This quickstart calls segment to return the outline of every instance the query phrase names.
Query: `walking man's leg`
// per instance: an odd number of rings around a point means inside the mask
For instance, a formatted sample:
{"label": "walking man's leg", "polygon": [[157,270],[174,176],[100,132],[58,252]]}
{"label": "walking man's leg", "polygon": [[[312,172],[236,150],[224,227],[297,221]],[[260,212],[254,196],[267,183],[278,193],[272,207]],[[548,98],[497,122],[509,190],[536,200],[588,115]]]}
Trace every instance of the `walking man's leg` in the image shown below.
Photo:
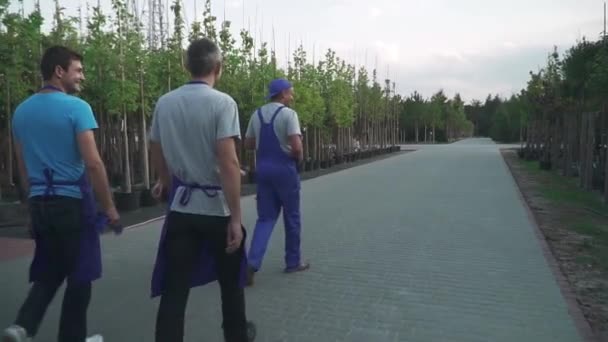
{"label": "walking man's leg", "polygon": [[258,217],[251,242],[248,258],[249,265],[253,271],[258,271],[261,267],[268,243],[280,212],[280,200],[275,191],[271,183],[263,182],[259,182],[257,192],[257,207]]}
{"label": "walking man's leg", "polygon": [[40,271],[35,274],[36,278],[16,318],[15,325],[24,329],[29,337],[36,336],[40,324],[49,305],[66,276],[72,269],[78,259],[80,234],[82,230],[80,216],[80,201],[75,199],[57,198],[56,199],[46,200],[32,199],[30,206],[31,224],[36,233],[36,247],[39,253],[44,256],[44,267],[39,267]]}
{"label": "walking man's leg", "polygon": [[63,299],[60,323],[59,328],[59,341],[64,342],[77,342],[84,341],[87,335],[87,312],[91,297],[92,289],[92,285],[90,282],[78,283],[68,281],[65,291]]}
{"label": "walking man's leg", "polygon": [[244,249],[244,239],[238,250],[232,253],[226,253],[226,249],[228,218],[207,217],[208,224],[204,226],[210,231],[208,235],[217,264],[218,278],[220,286],[221,292],[223,323],[222,324],[225,340],[227,342],[247,342],[251,340],[248,338],[244,289],[240,285],[240,278]]}
{"label": "walking man's leg", "polygon": [[170,212],[168,218],[167,234],[164,246],[160,247],[166,249],[167,263],[165,281],[158,311],[156,323],[156,342],[183,342],[185,311],[190,289],[190,281],[193,268],[200,249],[201,241],[191,228],[189,214]]}
{"label": "walking man's leg", "polygon": [[[87,313],[92,293],[92,283],[88,281],[77,280],[68,278],[66,287],[63,298],[59,328],[59,342],[85,341],[87,334]],[[61,251],[62,265],[67,276],[74,271],[78,265],[81,253],[81,243],[84,230],[80,217],[80,202],[69,201],[67,205],[72,206],[71,215],[64,215],[58,214],[54,223],[57,229],[65,229],[60,236],[60,245],[64,246]]]}
{"label": "walking man's leg", "polygon": [[290,180],[282,188],[280,192],[281,200],[283,207],[283,215],[285,231],[285,256],[286,272],[292,272],[305,270],[309,268],[309,264],[301,261],[300,241],[301,229],[300,198],[300,182],[297,174],[294,174]]}
{"label": "walking man's leg", "polygon": [[58,288],[61,284],[63,280],[50,280],[46,281],[42,281],[34,282],[24,302],[17,315],[15,322],[15,326],[23,328],[28,336],[34,336],[37,334],[39,326],[43,318],[50,303],[54,297]]}

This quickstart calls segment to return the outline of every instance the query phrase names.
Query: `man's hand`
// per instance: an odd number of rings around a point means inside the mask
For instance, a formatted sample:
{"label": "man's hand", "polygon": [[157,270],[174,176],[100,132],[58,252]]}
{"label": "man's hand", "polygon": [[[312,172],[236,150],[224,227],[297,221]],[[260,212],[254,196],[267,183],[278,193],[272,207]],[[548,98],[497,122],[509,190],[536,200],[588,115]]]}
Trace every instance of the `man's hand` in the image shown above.
{"label": "man's hand", "polygon": [[227,243],[226,252],[230,254],[238,250],[241,245],[243,239],[243,235],[242,226],[241,222],[236,220],[231,219],[228,225],[227,230]]}
{"label": "man's hand", "polygon": [[111,206],[110,208],[106,209],[105,213],[108,219],[108,224],[111,226],[117,226],[121,223],[119,223],[120,219],[120,216],[116,208],[117,207]]}
{"label": "man's hand", "polygon": [[167,186],[161,181],[159,179],[153,187],[151,191],[152,196],[157,200],[161,201],[165,201],[168,200],[167,197]]}
{"label": "man's hand", "polygon": [[301,162],[303,159],[303,150],[302,139],[300,135],[298,134],[293,134],[295,135],[290,135],[288,138],[289,145],[291,148],[291,155],[297,162]]}

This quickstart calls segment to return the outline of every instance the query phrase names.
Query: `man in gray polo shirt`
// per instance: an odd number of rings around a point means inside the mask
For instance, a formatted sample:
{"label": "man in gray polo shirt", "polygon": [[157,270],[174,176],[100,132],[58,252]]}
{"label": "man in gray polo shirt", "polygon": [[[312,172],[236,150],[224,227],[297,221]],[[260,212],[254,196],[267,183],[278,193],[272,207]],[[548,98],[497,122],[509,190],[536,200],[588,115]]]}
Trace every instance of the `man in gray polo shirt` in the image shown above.
{"label": "man in gray polo shirt", "polygon": [[247,148],[256,150],[256,166],[257,206],[258,216],[249,254],[248,285],[252,285],[255,272],[259,271],[274,226],[282,208],[285,230],[285,273],[308,270],[309,263],[301,261],[300,248],[300,233],[301,229],[300,206],[300,180],[296,165],[303,160],[303,153],[300,126],[296,112],[288,107],[293,101],[293,88],[290,82],[285,79],[280,78],[272,81],[269,85],[269,93],[267,97],[271,101],[254,112],[249,122],[245,144]]}
{"label": "man in gray polo shirt", "polygon": [[246,321],[243,281],[246,267],[246,259],[244,247],[244,230],[241,224],[240,191],[241,173],[234,140],[241,139],[237,106],[231,97],[212,88],[221,76],[221,54],[216,44],[206,38],[192,41],[187,51],[188,67],[192,77],[190,82],[162,96],[157,102],[152,123],[151,138],[152,157],[159,179],[152,192],[158,199],[167,197],[169,207],[162,233],[152,280],[152,296],[161,296],[156,325],[156,342],[183,342],[185,311],[190,288],[206,284],[217,279],[221,289],[224,337],[226,342],[246,342],[254,340],[254,325]]}

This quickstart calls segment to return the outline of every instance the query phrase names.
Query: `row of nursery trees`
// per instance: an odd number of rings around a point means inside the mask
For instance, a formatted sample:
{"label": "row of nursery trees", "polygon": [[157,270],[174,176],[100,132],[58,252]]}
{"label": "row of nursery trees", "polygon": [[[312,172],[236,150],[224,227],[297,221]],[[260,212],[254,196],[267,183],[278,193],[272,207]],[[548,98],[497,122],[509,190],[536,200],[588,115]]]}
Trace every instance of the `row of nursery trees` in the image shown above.
{"label": "row of nursery trees", "polygon": [[582,189],[593,191],[600,191],[608,203],[608,107],[608,39],[604,37],[596,41],[582,40],[561,55],[554,49],[548,56],[546,66],[536,72],[530,72],[530,78],[525,89],[507,99],[489,96],[483,104],[475,102],[465,108],[468,117],[475,125],[475,134],[492,137],[496,140],[507,142],[521,141],[522,145],[519,154],[521,158],[538,161],[541,169],[560,171],[564,176],[577,177]]}
{"label": "row of nursery trees", "polygon": [[[126,0],[112,0],[113,13],[104,13],[100,7],[87,7],[86,19],[66,17],[58,0],[54,0],[55,8],[50,33],[42,32],[43,19],[38,6],[27,15],[22,10],[12,14],[8,9],[10,0],[0,0],[0,192],[10,190],[16,176],[10,124],[11,115],[17,104],[41,86],[38,63],[45,48],[54,44],[64,44],[82,52],[85,58],[86,86],[80,95],[92,105],[99,124],[98,142],[114,187],[121,193],[128,194],[137,189],[149,189],[152,176],[149,168],[147,139],[151,110],[160,95],[187,82],[188,76],[184,69],[184,48],[188,40],[206,36],[216,41],[224,53],[224,74],[218,88],[232,95],[238,103],[242,129],[246,126],[252,112],[263,103],[267,83],[275,77],[287,77],[294,82],[296,93],[295,106],[304,129],[305,169],[309,170],[352,159],[357,151],[381,150],[402,142],[448,142],[467,136],[489,136],[501,142],[525,142],[519,155],[531,160],[538,160],[544,169],[560,169],[567,176],[580,176],[581,187],[589,190],[602,189],[608,200],[607,153],[608,112],[605,105],[608,92],[608,49],[605,39],[592,42],[584,39],[561,56],[555,51],[549,54],[546,66],[537,72],[532,72],[526,88],[507,99],[489,95],[484,102],[476,101],[466,105],[457,93],[452,99],[440,90],[427,99],[415,92],[405,99],[396,93],[394,82],[378,79],[377,71],[349,64],[330,49],[320,58],[310,57],[302,46],[296,47],[285,69],[278,67],[275,52],[266,42],[257,42],[250,32],[243,28],[238,37],[231,36],[230,21],[218,22],[211,12],[210,0],[205,3],[202,22],[194,22],[188,31],[183,20],[181,1],[174,1],[171,7],[174,18],[172,33],[162,34],[160,43],[146,36],[143,28],[148,26],[129,11]],[[251,168],[255,167],[252,155],[241,150],[241,162]]]}
{"label": "row of nursery trees", "polygon": [[[390,151],[400,140],[399,122],[406,101],[395,92],[395,83],[388,79],[379,80],[377,73],[348,63],[329,48],[321,58],[310,57],[302,46],[297,47],[290,57],[287,68],[279,68],[274,50],[265,42],[257,42],[248,30],[242,29],[238,38],[231,36],[230,21],[218,22],[211,12],[210,0],[205,3],[202,22],[194,22],[188,31],[184,24],[181,1],[175,0],[170,8],[174,18],[170,34],[161,35],[163,41],[156,43],[148,37],[141,18],[131,13],[126,0],[112,0],[113,13],[106,13],[99,7],[87,5],[86,16],[66,17],[58,0],[54,0],[55,8],[50,32],[41,31],[43,20],[38,4],[29,15],[22,10],[15,13],[9,11],[9,0],[0,0],[0,128],[0,188],[6,193],[16,181],[17,175],[12,144],[10,121],[15,107],[42,85],[38,64],[44,50],[54,44],[63,44],[81,52],[84,57],[86,83],[80,96],[91,104],[100,127],[97,133],[98,143],[112,183],[118,196],[149,188],[152,177],[149,166],[147,137],[152,109],[159,96],[186,83],[188,79],[184,66],[184,50],[189,40],[206,36],[217,42],[224,54],[224,72],[218,88],[232,96],[238,104],[242,130],[246,128],[251,113],[263,103],[268,82],[275,77],[286,77],[293,81],[296,92],[295,107],[304,130],[305,162],[303,167],[309,170],[352,159],[370,151]],[[252,153],[241,150],[241,164],[254,168]],[[441,107],[462,109],[462,101],[447,101],[444,97]]]}

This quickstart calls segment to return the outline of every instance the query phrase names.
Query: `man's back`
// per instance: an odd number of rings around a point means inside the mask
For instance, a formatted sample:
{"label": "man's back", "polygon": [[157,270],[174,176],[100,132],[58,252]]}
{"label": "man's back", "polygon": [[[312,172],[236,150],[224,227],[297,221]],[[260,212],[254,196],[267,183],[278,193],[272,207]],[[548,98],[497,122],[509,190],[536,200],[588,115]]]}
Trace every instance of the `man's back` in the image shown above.
{"label": "man's back", "polygon": [[[284,107],[279,113],[276,118],[273,127],[275,133],[284,152],[289,153],[291,152],[291,148],[288,137],[295,134],[301,135],[301,131],[297,114],[294,110],[288,107]],[[259,145],[259,139],[261,126],[257,112],[257,111],[252,114],[247,130],[246,137],[256,138],[256,149]],[[260,108],[264,122],[269,124],[273,115],[283,105],[276,102],[270,102]]]}
{"label": "man's back", "polygon": [[[60,92],[35,94],[19,105],[16,110],[12,122],[14,135],[22,148],[29,179],[37,181],[45,181],[43,170],[47,168],[54,170],[54,180],[75,181],[81,177],[84,171],[84,164],[76,140],[76,135],[84,131],[98,128],[90,106],[84,101],[76,97]],[[57,195],[81,198],[79,187],[55,185]],[[44,194],[45,186],[31,186],[30,197]]]}
{"label": "man's back", "polygon": [[[218,170],[218,164],[216,154],[216,144],[217,140],[228,137],[236,136],[240,137],[240,130],[237,105],[231,97],[204,84],[187,84],[161,97],[156,105],[151,134],[151,139],[160,142],[170,173],[185,183],[194,183],[202,185],[221,185]],[[181,206],[178,201],[174,201],[171,209],[180,212],[218,216],[229,216],[230,212],[221,191],[217,197],[208,198],[202,191],[194,190],[187,205]],[[178,199],[184,189],[179,189],[176,195]]]}

